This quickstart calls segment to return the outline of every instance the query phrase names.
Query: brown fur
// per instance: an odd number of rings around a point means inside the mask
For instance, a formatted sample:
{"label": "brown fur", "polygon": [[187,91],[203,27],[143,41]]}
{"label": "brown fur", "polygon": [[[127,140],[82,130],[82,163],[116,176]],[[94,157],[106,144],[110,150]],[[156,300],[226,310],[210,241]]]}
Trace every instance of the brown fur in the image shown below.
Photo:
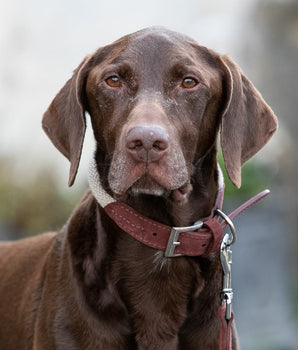
{"label": "brown fur", "polygon": [[[85,58],[71,78],[56,96],[43,118],[43,127],[54,144],[71,162],[69,184],[73,184],[79,164],[85,129],[85,111],[89,112],[97,145],[95,158],[102,185],[108,193],[127,203],[146,216],[169,225],[187,225],[210,214],[217,194],[218,179],[216,155],[217,149],[217,135],[221,127],[221,142],[227,171],[233,183],[239,187],[241,182],[241,166],[265,144],[276,129],[276,118],[257,91],[230,58],[221,56],[185,36],[160,28],[151,28],[127,36]],[[218,256],[190,258],[186,257],[165,259],[162,252],[143,245],[125,233],[108,217],[89,191],[60,232],[46,234],[13,243],[5,243],[0,246],[1,279],[0,292],[0,348],[8,350],[93,349],[152,349],[218,350],[219,329],[217,310],[220,303],[221,269]],[[167,148],[157,161],[140,162],[128,152],[126,141],[130,130],[143,125],[160,127],[168,138]],[[182,87],[182,81],[188,77],[195,77],[196,85],[189,89]],[[118,76],[122,84],[117,87],[108,86],[107,79],[112,76]],[[233,349],[238,349],[237,341],[234,333]]]}

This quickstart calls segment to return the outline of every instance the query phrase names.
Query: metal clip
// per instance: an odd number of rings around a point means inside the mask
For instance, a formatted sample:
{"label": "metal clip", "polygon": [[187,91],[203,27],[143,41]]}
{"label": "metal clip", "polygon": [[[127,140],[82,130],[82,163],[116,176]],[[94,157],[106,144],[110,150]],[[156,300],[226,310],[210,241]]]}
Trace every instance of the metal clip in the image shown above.
{"label": "metal clip", "polygon": [[195,231],[199,229],[204,225],[203,221],[197,221],[193,226],[183,227],[173,227],[171,231],[171,232],[165,253],[165,257],[178,257],[182,255],[180,254],[175,254],[175,248],[181,244],[178,240],[180,234],[184,232]]}
{"label": "metal clip", "polygon": [[220,250],[220,258],[222,266],[223,272],[223,286],[221,294],[222,301],[222,305],[226,307],[226,314],[225,316],[226,320],[230,320],[232,316],[232,306],[233,292],[231,283],[232,257],[232,252],[231,248],[232,244],[236,241],[236,231],[234,226],[232,222],[229,217],[219,210],[217,210],[217,214],[221,216],[227,223],[230,228],[230,233],[225,233],[221,243]]}
{"label": "metal clip", "polygon": [[233,292],[231,284],[231,278],[232,256],[232,251],[229,245],[227,245],[227,242],[229,242],[229,234],[225,234],[220,247],[220,258],[223,270],[223,286],[221,294],[222,300],[222,305],[226,306],[226,319],[229,320],[231,319],[232,307]]}

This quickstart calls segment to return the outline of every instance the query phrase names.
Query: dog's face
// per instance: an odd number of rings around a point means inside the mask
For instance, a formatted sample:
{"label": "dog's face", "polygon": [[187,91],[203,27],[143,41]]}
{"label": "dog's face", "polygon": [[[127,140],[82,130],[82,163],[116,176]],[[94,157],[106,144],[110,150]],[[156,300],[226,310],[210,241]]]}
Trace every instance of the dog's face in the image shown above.
{"label": "dog's face", "polygon": [[182,36],[147,32],[142,32],[117,43],[111,47],[109,55],[89,72],[87,82],[87,97],[94,133],[98,144],[99,152],[104,152],[104,163],[109,165],[107,177],[110,189],[118,196],[123,196],[128,192],[132,194],[139,193],[166,195],[172,193],[176,199],[183,200],[191,189],[190,182],[193,164],[208,151],[213,144],[220,120],[217,115],[222,113],[222,72],[216,68],[213,56],[206,51],[198,52],[197,48],[186,42]]}
{"label": "dog's face", "polygon": [[84,111],[88,111],[91,117],[92,125],[97,144],[97,163],[105,185],[117,197],[142,193],[164,196],[171,194],[174,199],[183,202],[191,189],[191,178],[194,167],[216,143],[218,129],[222,127],[221,140],[227,170],[230,177],[236,186],[240,186],[240,166],[262,147],[276,129],[276,118],[253,86],[229,58],[222,57],[185,36],[160,28],[154,28],[141,31],[125,37],[110,45],[99,49],[93,55],[86,58],[76,70],[73,77],[58,94],[44,116],[43,127],[57,148],[71,161],[70,184],[73,183],[79,162],[85,127]]}

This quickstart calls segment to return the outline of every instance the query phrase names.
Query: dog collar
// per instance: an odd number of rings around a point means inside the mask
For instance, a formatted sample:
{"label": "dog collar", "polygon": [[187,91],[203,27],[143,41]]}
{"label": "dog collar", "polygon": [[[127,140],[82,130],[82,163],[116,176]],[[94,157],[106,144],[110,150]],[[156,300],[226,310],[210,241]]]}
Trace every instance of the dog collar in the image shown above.
{"label": "dog collar", "polygon": [[88,179],[91,191],[97,201],[105,211],[108,216],[124,231],[142,243],[152,248],[164,251],[166,257],[189,256],[199,256],[206,257],[219,250],[223,235],[223,230],[225,226],[230,225],[231,221],[245,210],[269,194],[270,190],[266,190],[253,197],[227,216],[221,212],[224,190],[223,176],[219,165],[219,189],[215,205],[210,216],[194,223],[194,225],[185,227],[171,227],[157,222],[142,215],[126,204],[117,201],[102,188],[95,161],[90,162]]}

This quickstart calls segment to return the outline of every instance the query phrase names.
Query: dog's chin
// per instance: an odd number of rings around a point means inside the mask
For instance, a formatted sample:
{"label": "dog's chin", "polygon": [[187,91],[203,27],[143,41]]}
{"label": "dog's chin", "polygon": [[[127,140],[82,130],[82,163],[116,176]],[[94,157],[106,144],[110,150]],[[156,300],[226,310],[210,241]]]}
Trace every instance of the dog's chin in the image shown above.
{"label": "dog's chin", "polygon": [[128,193],[133,196],[143,194],[157,196],[168,196],[168,190],[153,179],[152,177],[145,175],[139,179],[128,189]]}
{"label": "dog's chin", "polygon": [[143,194],[167,198],[168,199],[180,204],[184,204],[188,202],[189,194],[191,193],[192,187],[190,183],[187,183],[175,189],[166,188],[157,182],[152,178],[147,176],[145,176],[138,180],[129,188],[124,196],[122,196],[123,199],[129,196],[138,196]]}

